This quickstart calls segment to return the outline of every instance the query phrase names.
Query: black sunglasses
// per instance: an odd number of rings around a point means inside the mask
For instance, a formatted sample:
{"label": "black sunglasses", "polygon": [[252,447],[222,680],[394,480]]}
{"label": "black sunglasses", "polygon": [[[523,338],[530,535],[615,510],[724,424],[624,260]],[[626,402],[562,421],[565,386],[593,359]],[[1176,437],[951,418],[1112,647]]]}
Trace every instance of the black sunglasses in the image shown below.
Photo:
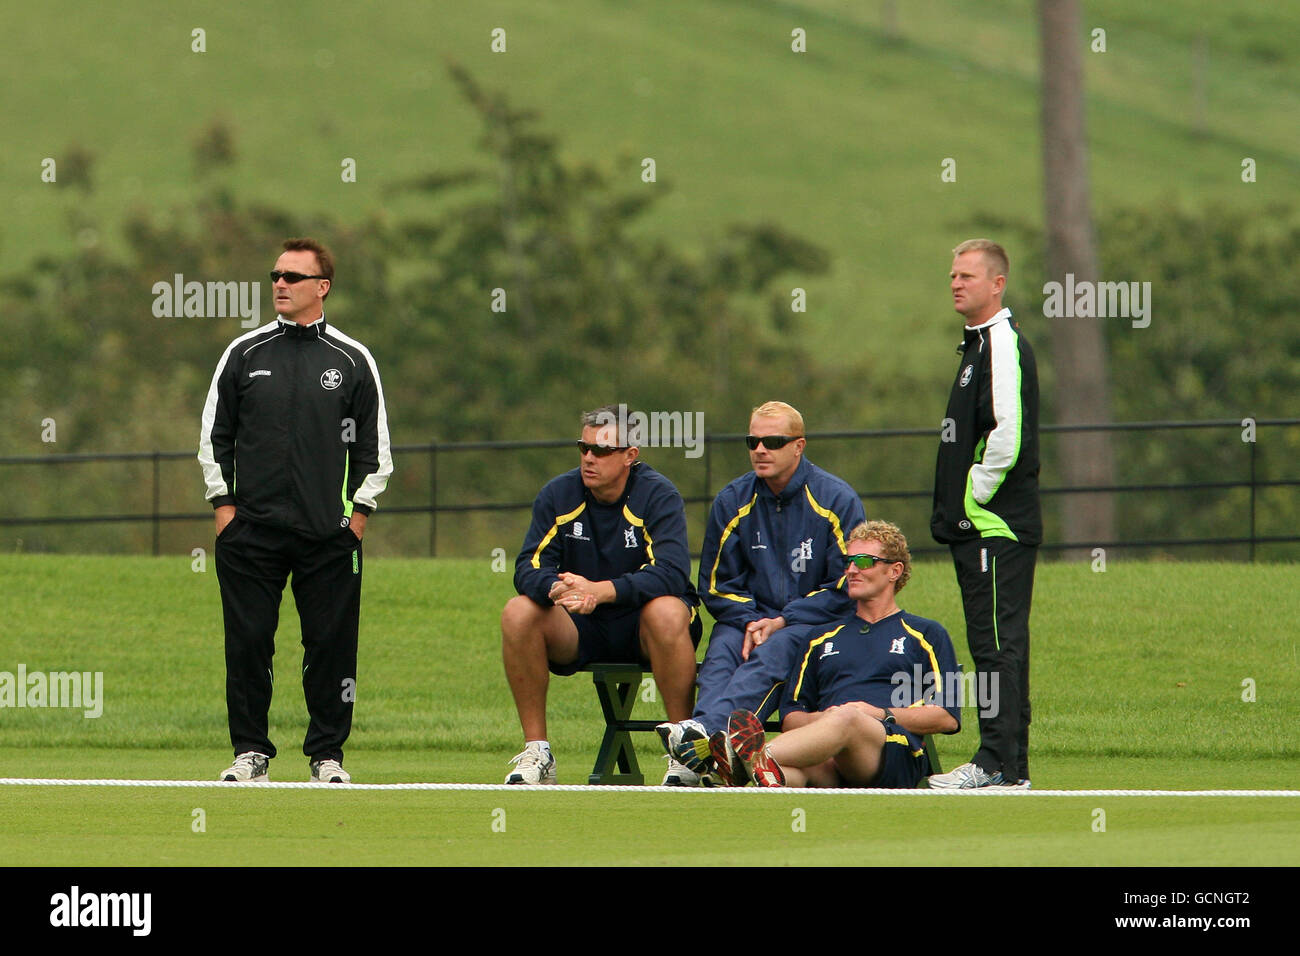
{"label": "black sunglasses", "polygon": [[756,450],[760,443],[769,450],[777,450],[789,443],[796,440],[802,436],[783,436],[779,435],[767,436],[746,435],[745,442],[749,450]]}
{"label": "black sunglasses", "polygon": [[628,446],[610,446],[585,442],[580,439],[577,443],[580,454],[584,455],[589,452],[597,457],[605,457],[616,452],[627,450]]}
{"label": "black sunglasses", "polygon": [[311,275],[294,272],[274,270],[269,273],[273,284],[282,278],[289,284],[295,284],[306,279],[322,279],[330,277],[320,275]]}
{"label": "black sunglasses", "polygon": [[894,560],[882,556],[878,556],[862,553],[864,554],[845,555],[846,564],[851,564],[860,570],[864,570],[874,566],[878,563],[898,563]]}

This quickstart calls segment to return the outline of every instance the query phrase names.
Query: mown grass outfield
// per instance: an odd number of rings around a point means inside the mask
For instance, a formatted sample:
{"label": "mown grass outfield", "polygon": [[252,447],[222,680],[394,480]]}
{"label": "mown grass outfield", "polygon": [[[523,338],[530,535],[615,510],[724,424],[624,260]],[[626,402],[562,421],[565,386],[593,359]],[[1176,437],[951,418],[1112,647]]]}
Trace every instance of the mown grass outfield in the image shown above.
{"label": "mown grass outfield", "polygon": [[[1283,865],[1300,863],[1300,798],[1002,795],[832,795],[806,792],[394,791],[0,786],[0,858],[10,865],[431,864],[851,864]],[[1105,573],[1082,565],[1040,564],[1034,613],[1032,778],[1036,789],[1300,789],[1299,570],[1289,565],[1127,563],[1112,553]],[[90,720],[74,709],[0,709],[0,777],[212,780],[227,761],[219,603],[213,570],[192,571],[191,558],[0,557],[0,671],[103,671],[104,715]],[[508,573],[494,572],[490,561],[380,561],[367,566],[356,721],[346,763],[358,783],[424,782],[498,784],[521,741],[500,665],[496,615],[512,590]],[[550,733],[564,785],[586,783],[601,725],[591,683],[583,676],[552,684]],[[272,734],[280,749],[271,780],[305,781],[308,770],[299,750],[306,717],[298,681],[297,621],[288,596],[282,617]],[[921,563],[899,603],[947,624],[967,665],[958,596],[949,564]],[[969,710],[963,734],[938,741],[946,767],[966,759],[975,746],[974,714]],[[645,734],[640,759],[649,779],[663,767],[654,740]],[[255,859],[236,849],[252,833],[258,838]],[[1105,811],[1105,832],[1094,831],[1097,809]],[[637,713],[656,717],[658,704],[641,704]]]}

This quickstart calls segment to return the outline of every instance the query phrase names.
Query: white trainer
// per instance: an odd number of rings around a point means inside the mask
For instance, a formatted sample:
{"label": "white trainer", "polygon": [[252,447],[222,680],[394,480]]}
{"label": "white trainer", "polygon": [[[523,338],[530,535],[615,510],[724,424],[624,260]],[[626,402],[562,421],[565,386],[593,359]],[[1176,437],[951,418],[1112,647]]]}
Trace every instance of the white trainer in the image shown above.
{"label": "white trainer", "polygon": [[220,775],[219,780],[229,782],[268,782],[268,774],[269,758],[258,752],[245,752],[236,756],[231,766]]}
{"label": "white trainer", "polygon": [[331,759],[325,759],[311,762],[311,781],[321,783],[351,783],[351,777],[338,761]]}
{"label": "white trainer", "polygon": [[[711,766],[707,732],[703,725],[692,718],[678,723],[668,722],[659,724],[656,728],[669,759],[669,768],[662,785],[669,786],[697,786],[702,776],[710,772]],[[683,770],[694,777],[695,782],[689,783],[672,782],[670,778],[681,776]]]}
{"label": "white trainer", "polygon": [[539,742],[534,741],[527,744],[521,753],[512,758],[510,762],[516,765],[514,770],[509,773],[505,780],[505,784],[532,785],[556,785],[556,762],[549,748],[543,749]]}
{"label": "white trainer", "polygon": [[991,775],[973,762],[968,762],[947,773],[934,775],[927,778],[930,789],[946,789],[951,790],[974,789],[1003,786],[1004,781],[1000,770]]}
{"label": "white trainer", "polygon": [[684,765],[673,757],[668,756],[668,768],[661,785],[672,787],[697,787],[702,785],[702,775]]}

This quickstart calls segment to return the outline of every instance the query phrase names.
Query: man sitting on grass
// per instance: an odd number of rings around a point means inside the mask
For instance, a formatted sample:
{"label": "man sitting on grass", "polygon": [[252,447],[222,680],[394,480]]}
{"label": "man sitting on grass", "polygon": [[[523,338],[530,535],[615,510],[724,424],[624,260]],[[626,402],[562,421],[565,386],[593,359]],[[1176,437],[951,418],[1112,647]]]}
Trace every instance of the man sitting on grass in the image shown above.
{"label": "man sitting on grass", "polygon": [[727,732],[711,736],[710,747],[720,775],[731,785],[740,787],[752,779],[759,786],[915,788],[931,771],[921,737],[931,733],[956,733],[960,728],[960,709],[955,689],[960,687],[960,675],[950,637],[939,623],[905,613],[894,598],[910,578],[911,561],[906,539],[896,526],[880,521],[860,523],[850,534],[847,556],[847,591],[857,603],[856,614],[816,636],[788,681],[781,709],[783,733],[766,747],[761,721],[749,711],[737,710],[730,715]]}

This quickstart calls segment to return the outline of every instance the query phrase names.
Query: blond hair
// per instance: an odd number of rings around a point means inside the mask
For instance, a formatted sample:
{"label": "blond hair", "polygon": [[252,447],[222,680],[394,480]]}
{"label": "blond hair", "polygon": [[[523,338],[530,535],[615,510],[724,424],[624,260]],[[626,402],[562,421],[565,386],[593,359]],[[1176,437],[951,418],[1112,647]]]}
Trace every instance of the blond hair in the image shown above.
{"label": "blond hair", "polygon": [[1003,246],[991,240],[982,238],[968,240],[961,243],[953,249],[953,256],[956,257],[968,252],[981,252],[993,275],[1009,276],[1009,260]]}
{"label": "blond hair", "polygon": [[896,525],[882,520],[873,520],[864,522],[855,527],[850,534],[847,542],[876,540],[882,547],[882,556],[891,562],[901,562],[904,569],[895,583],[895,592],[901,591],[911,577],[911,557],[906,538]]}
{"label": "blond hair", "polygon": [[751,413],[751,420],[756,417],[784,417],[787,421],[791,437],[803,437],[805,433],[804,421],[802,416],[797,409],[786,403],[778,401],[769,401],[753,409]]}

